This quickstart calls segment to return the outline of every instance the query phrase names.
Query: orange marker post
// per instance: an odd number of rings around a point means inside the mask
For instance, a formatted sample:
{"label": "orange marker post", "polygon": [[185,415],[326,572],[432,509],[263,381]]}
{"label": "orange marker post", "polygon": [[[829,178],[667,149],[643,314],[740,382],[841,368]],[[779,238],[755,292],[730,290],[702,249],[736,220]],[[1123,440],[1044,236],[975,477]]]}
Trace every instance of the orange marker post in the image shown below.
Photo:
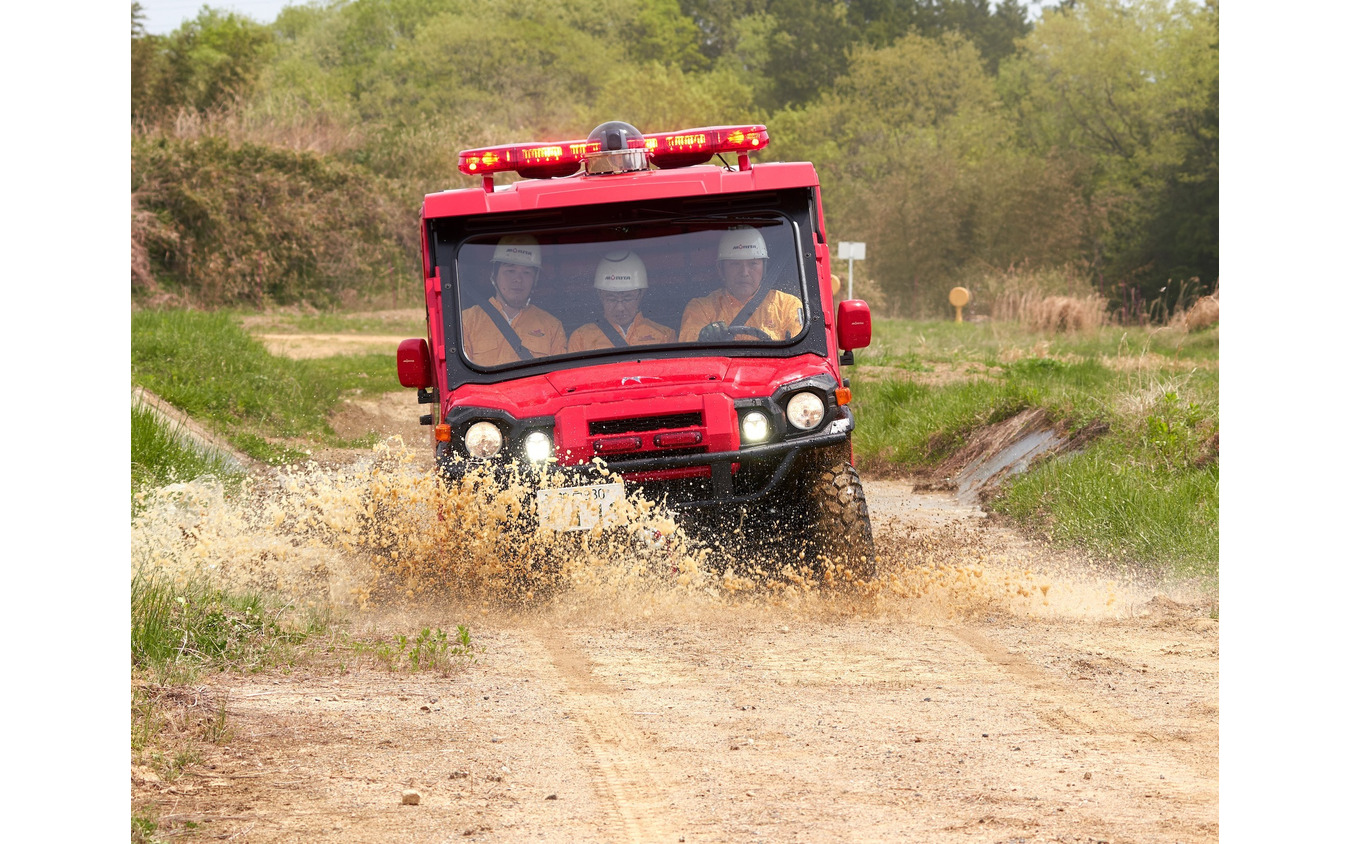
{"label": "orange marker post", "polygon": [[949,296],[949,301],[956,309],[956,316],[955,321],[959,323],[963,322],[962,315],[962,309],[970,300],[970,293],[966,288],[958,286],[951,289]]}

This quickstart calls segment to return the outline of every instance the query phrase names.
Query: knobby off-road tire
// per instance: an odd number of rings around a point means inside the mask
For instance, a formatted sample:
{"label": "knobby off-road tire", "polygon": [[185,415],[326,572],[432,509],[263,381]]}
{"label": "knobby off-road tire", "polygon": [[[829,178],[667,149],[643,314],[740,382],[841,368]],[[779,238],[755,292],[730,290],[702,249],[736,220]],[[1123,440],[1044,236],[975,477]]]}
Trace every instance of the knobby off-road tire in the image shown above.
{"label": "knobby off-road tire", "polygon": [[850,570],[855,580],[870,580],[876,575],[876,555],[869,513],[861,481],[856,469],[846,460],[832,463],[827,462],[804,484],[806,521],[803,528],[810,558],[815,560],[818,572],[827,570],[826,560],[833,562],[837,568]]}

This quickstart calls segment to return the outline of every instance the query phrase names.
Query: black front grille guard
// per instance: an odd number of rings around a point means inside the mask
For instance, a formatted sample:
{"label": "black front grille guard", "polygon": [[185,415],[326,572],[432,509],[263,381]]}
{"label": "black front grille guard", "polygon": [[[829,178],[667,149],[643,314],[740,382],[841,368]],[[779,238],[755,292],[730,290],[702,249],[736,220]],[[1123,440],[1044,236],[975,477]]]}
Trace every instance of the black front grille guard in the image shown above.
{"label": "black front grille guard", "polygon": [[[714,505],[731,505],[751,503],[772,494],[790,474],[802,454],[846,442],[855,425],[850,407],[839,407],[840,416],[815,432],[776,442],[742,448],[736,451],[604,461],[576,466],[554,467],[550,470],[564,472],[570,484],[577,485],[606,481],[614,474],[628,474],[707,466],[711,469],[710,496],[688,501],[672,502],[669,507],[678,510]],[[776,459],[778,463],[768,481],[750,492],[734,495],[731,463],[767,463]],[[441,470],[454,479],[469,469],[486,461],[441,460]]]}

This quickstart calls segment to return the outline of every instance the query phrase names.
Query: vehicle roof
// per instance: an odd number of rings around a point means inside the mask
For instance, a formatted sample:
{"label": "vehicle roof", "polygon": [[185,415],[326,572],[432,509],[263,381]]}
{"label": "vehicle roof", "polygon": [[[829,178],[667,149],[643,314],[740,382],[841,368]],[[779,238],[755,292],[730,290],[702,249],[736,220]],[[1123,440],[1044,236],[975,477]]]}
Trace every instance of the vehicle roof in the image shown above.
{"label": "vehicle roof", "polygon": [[578,175],[553,179],[523,179],[510,185],[498,186],[491,194],[480,187],[442,191],[426,195],[423,214],[426,219],[568,207],[607,203],[705,195],[714,195],[818,186],[818,179],[814,166],[810,162],[758,163],[744,171],[709,165],[608,175]]}

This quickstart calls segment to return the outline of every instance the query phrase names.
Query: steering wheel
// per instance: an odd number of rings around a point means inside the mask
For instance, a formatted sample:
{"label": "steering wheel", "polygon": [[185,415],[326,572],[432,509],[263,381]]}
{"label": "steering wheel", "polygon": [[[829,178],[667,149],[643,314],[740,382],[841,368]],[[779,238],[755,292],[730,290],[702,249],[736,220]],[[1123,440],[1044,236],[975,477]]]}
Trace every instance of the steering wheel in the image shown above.
{"label": "steering wheel", "polygon": [[723,322],[713,322],[701,329],[697,339],[701,342],[723,342],[732,340],[736,335],[749,335],[758,339],[772,342],[773,338],[766,332],[758,328],[746,325],[733,325],[729,326]]}

